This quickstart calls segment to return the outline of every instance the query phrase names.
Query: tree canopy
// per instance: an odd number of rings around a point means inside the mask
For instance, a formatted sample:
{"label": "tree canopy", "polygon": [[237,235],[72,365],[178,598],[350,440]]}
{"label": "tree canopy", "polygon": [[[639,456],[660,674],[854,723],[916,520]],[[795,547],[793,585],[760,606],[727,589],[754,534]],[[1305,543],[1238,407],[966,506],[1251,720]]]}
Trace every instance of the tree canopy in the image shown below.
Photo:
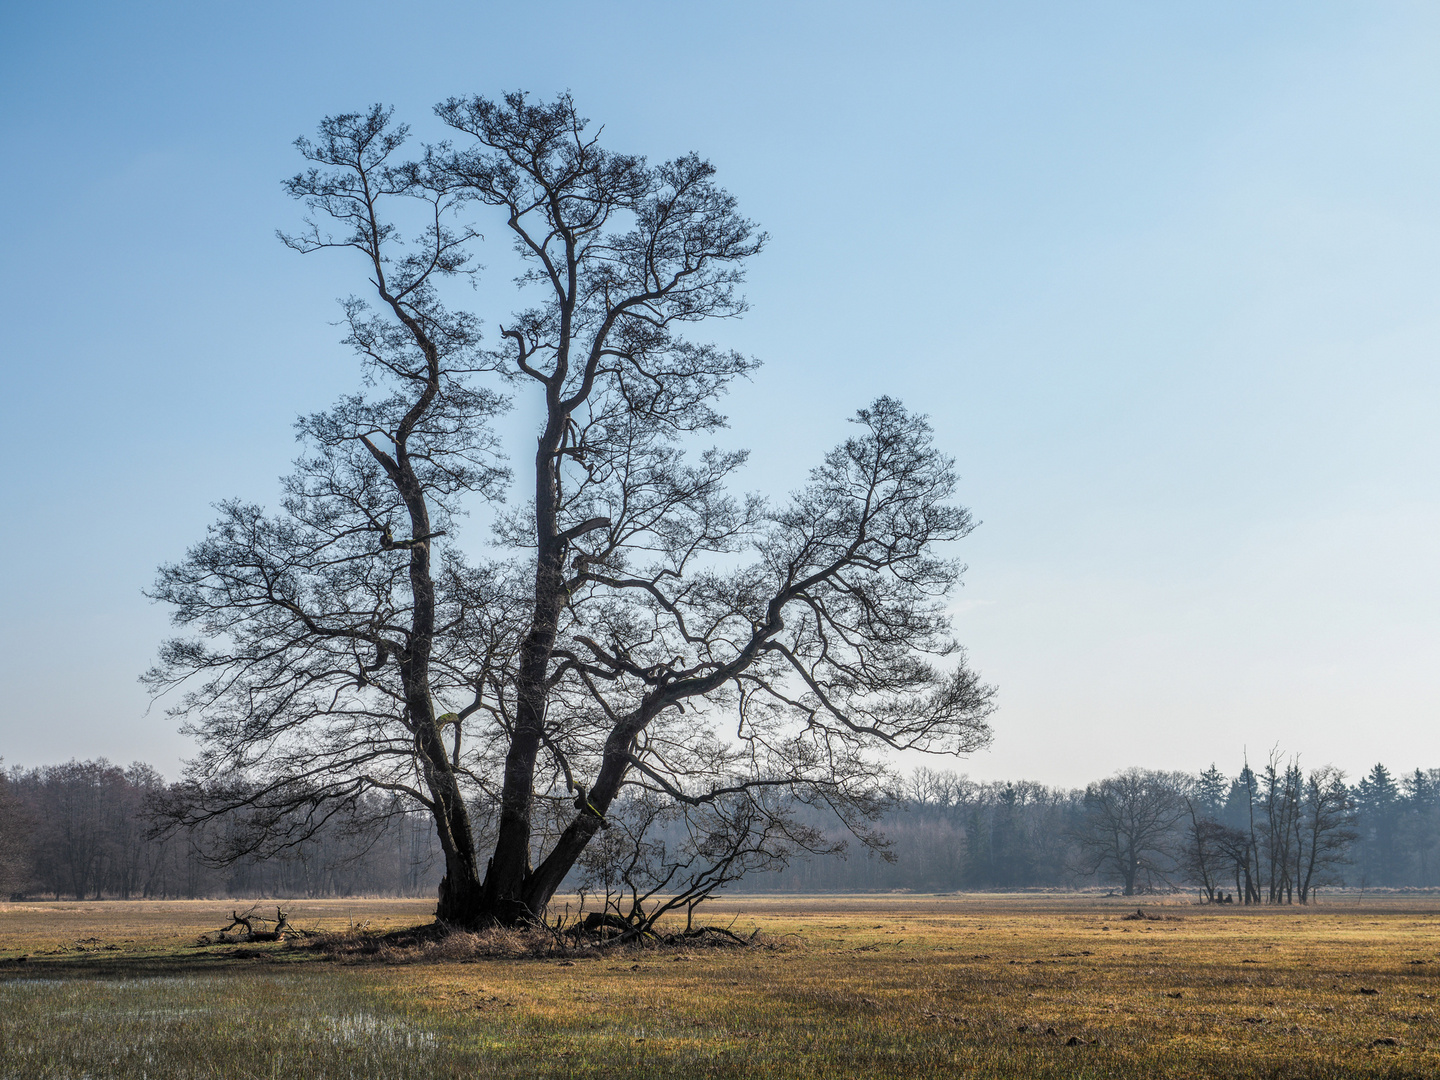
{"label": "tree canopy", "polygon": [[[718,401],[732,380],[753,374],[755,360],[686,336],[696,322],[741,314],[743,266],[766,242],[697,154],[658,164],[603,148],[568,96],[543,104],[514,93],[499,101],[452,98],[435,110],[455,138],[401,159],[408,132],[384,108],[326,118],[316,139],[296,143],[311,165],[286,185],[310,210],[304,230],[283,240],[301,253],[341,247],[358,253],[370,293],[344,303],[349,342],[363,363],[367,387],[298,425],[305,447],[278,511],[228,501],[204,541],[161,570],[153,591],[189,635],[168,642],[148,679],[157,691],[185,684],[176,709],[201,743],[176,820],[243,809],[251,849],[286,843],[378,788],[433,816],[447,863],[437,914],[458,925],[534,920],[569,874],[623,872],[636,925],[675,903],[694,903],[745,872],[831,845],[800,810],[828,806],[863,843],[880,844],[871,824],[891,789],[885,750],[961,754],[986,744],[993,697],[952,637],[945,602],[963,570],[945,547],[973,530],[971,513],[951,503],[957,480],[927,421],[885,396],[856,412],[854,434],[821,458],[804,486],[779,504],[731,492],[746,454],[701,444],[725,424]],[[525,306],[483,343],[478,316],[447,304],[446,279],[477,275],[473,252],[485,214],[511,235]],[[514,468],[521,478],[495,522],[487,561],[468,560],[454,537],[463,510],[500,500]],[[528,398],[537,436],[505,457],[489,422],[514,400]]]}

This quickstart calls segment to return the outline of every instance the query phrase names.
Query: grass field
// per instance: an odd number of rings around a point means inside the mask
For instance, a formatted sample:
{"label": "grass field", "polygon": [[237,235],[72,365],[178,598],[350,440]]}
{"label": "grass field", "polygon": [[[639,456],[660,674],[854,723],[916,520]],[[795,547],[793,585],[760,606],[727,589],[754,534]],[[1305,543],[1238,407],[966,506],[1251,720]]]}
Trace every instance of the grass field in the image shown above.
{"label": "grass field", "polygon": [[[229,922],[226,901],[0,904],[0,1078],[406,1078],[466,1076],[745,1077],[765,1076],[1204,1077],[1440,1077],[1440,898],[1327,900],[1312,908],[1201,908],[1179,899],[1144,907],[1152,919],[1123,920],[1135,902],[1086,896],[730,898],[708,915],[763,942],[748,949],[627,949],[589,958],[472,957],[466,948],[434,949],[425,957],[332,958],[282,944],[196,946],[197,935]],[[424,922],[430,901],[294,901],[286,906],[297,926],[338,931],[368,920],[373,930]]]}

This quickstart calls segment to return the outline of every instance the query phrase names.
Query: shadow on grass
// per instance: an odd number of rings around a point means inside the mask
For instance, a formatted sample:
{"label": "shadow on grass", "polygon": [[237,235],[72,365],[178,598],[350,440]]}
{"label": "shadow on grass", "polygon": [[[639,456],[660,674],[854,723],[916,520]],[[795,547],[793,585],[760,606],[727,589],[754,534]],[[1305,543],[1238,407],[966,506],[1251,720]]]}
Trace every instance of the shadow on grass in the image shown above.
{"label": "shadow on grass", "polygon": [[23,962],[13,959],[0,962],[0,983],[17,979],[69,979],[126,978],[141,976],[175,976],[237,972],[275,971],[340,965],[338,958],[308,950],[284,946],[226,945],[191,947],[164,952],[144,953],[117,952],[105,954],[91,952],[27,957]]}

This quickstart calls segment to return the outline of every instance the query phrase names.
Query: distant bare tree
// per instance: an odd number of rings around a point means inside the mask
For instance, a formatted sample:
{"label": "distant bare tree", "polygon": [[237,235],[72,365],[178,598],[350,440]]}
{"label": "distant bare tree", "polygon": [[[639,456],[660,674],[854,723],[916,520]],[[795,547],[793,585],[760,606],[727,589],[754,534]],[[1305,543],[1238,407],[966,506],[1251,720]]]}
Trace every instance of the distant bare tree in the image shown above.
{"label": "distant bare tree", "polygon": [[0,770],[0,897],[9,897],[27,885],[30,875],[32,822],[19,799],[12,790],[4,773]]}
{"label": "distant bare tree", "polygon": [[1207,901],[1216,902],[1222,875],[1230,869],[1227,853],[1227,827],[1220,822],[1228,786],[1226,779],[1212,763],[1211,767],[1180,787],[1186,811],[1180,861],[1183,869],[1201,886]]}
{"label": "distant bare tree", "polygon": [[1357,837],[1354,799],[1344,781],[1344,773],[1331,765],[1310,772],[1305,786],[1303,806],[1297,830],[1295,879],[1301,904],[1307,904],[1318,886],[1338,883],[1340,867],[1350,862],[1348,849]]}
{"label": "distant bare tree", "polygon": [[1222,881],[1222,875],[1231,868],[1227,856],[1228,828],[1204,812],[1192,798],[1185,801],[1186,817],[1180,854],[1180,864],[1203,889],[1207,901],[1214,902]]}
{"label": "distant bare tree", "polygon": [[1297,759],[1282,764],[1280,752],[1275,748],[1259,775],[1259,805],[1261,813],[1258,823],[1256,853],[1265,860],[1263,876],[1268,886],[1267,897],[1269,903],[1292,902],[1296,885],[1294,872],[1300,855],[1300,832],[1304,789],[1304,778]]}
{"label": "distant bare tree", "polygon": [[1120,881],[1126,896],[1134,895],[1138,886],[1166,881],[1176,867],[1177,825],[1187,811],[1175,777],[1169,774],[1132,768],[1088,787],[1084,798],[1085,816],[1076,834],[1081,869]]}
{"label": "distant bare tree", "polygon": [[1304,776],[1297,758],[1285,762],[1277,748],[1257,774],[1247,763],[1233,784],[1225,811],[1227,827],[1212,833],[1211,840],[1234,869],[1237,888],[1246,903],[1300,903],[1308,903],[1316,886],[1340,881],[1340,867],[1350,862],[1350,848],[1357,837],[1355,801],[1339,770],[1327,765]]}
{"label": "distant bare tree", "polygon": [[101,895],[114,854],[113,817],[109,812],[124,784],[124,772],[103,758],[44,767],[23,777],[21,781],[36,827],[33,839],[37,877],[57,899],[66,893],[78,899]]}

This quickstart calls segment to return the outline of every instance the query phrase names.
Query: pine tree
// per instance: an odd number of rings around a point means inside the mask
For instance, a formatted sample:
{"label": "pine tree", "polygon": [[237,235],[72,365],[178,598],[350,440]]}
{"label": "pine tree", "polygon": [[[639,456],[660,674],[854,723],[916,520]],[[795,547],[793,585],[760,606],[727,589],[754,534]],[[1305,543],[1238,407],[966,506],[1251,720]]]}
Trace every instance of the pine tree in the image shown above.
{"label": "pine tree", "polygon": [[1362,883],[1372,885],[1393,885],[1400,873],[1396,842],[1402,806],[1400,789],[1384,765],[1377,763],[1366,777],[1359,782],[1354,792],[1358,811],[1359,847],[1359,867]]}

